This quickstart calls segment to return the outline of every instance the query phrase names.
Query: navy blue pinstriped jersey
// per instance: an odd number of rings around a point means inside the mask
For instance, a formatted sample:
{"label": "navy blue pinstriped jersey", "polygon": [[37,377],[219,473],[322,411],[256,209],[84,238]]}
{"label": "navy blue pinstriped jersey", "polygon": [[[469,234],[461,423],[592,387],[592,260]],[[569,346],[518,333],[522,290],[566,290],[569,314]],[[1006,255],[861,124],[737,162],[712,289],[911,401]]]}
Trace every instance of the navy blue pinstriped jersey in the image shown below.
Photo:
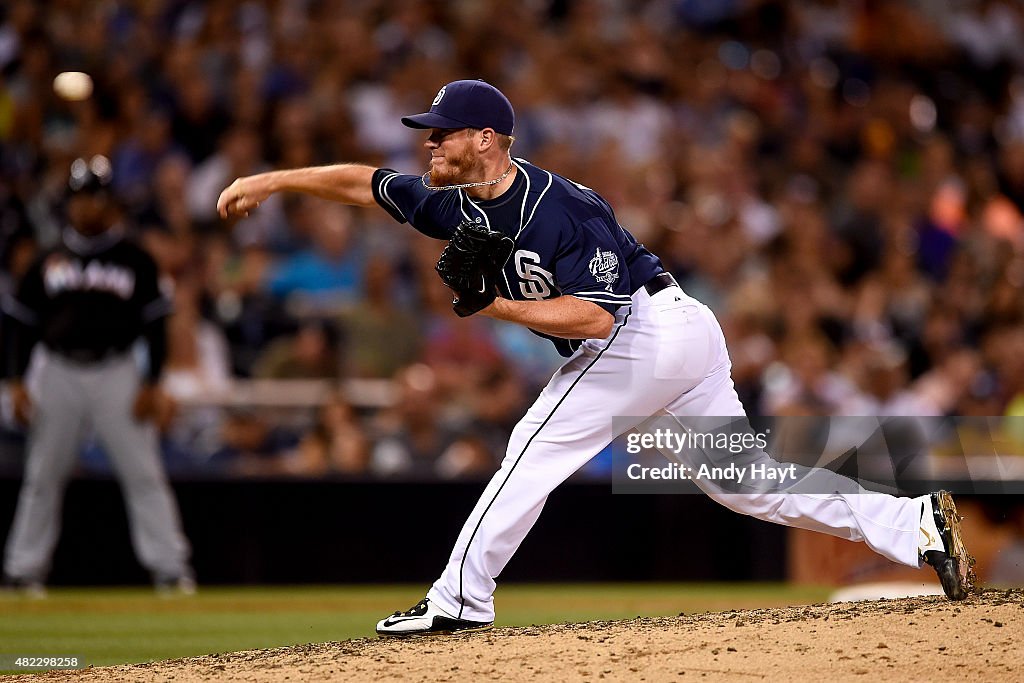
{"label": "navy blue pinstriped jersey", "polygon": [[[511,188],[496,199],[484,201],[470,197],[464,190],[432,191],[423,187],[420,176],[400,174],[386,168],[375,171],[372,187],[375,200],[399,222],[407,222],[424,234],[439,239],[449,239],[456,225],[468,218],[515,238],[515,250],[504,267],[498,288],[503,297],[518,300],[542,300],[568,294],[594,303],[613,313],[618,307],[631,304],[631,294],[663,270],[660,261],[617,222],[611,206],[593,190],[516,158],[517,175]],[[536,333],[552,341],[562,356],[571,356],[582,340],[569,340]]]}

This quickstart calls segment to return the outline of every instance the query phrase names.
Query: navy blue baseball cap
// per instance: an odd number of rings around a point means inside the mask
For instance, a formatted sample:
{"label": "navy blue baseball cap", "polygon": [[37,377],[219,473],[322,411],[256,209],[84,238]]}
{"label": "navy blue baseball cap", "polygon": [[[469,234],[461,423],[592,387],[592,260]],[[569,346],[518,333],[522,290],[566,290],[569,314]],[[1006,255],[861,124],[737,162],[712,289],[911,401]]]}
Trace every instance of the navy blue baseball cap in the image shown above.
{"label": "navy blue baseball cap", "polygon": [[407,127],[419,129],[442,128],[491,128],[500,134],[511,135],[514,127],[514,112],[511,104],[505,95],[495,87],[481,80],[460,80],[449,83],[441,88],[434,100],[428,112],[405,117],[400,120]]}

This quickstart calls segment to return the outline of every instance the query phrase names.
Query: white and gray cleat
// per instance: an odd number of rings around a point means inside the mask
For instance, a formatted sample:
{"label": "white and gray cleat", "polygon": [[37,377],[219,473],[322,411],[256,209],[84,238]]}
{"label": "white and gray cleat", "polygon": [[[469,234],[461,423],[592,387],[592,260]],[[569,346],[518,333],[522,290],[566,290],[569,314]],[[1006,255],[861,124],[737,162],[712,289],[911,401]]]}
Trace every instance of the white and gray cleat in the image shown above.
{"label": "white and gray cleat", "polygon": [[392,615],[378,622],[376,629],[377,635],[384,636],[448,635],[459,633],[467,633],[488,630],[493,626],[493,622],[479,622],[460,619],[447,613],[433,603],[427,598],[425,598],[405,612],[397,611]]}

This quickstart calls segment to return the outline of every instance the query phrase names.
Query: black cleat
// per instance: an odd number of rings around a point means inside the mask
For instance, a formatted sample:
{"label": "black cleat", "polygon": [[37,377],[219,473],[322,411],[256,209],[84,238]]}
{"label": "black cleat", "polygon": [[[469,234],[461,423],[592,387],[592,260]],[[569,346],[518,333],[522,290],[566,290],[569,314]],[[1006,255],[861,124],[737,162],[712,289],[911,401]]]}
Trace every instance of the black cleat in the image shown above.
{"label": "black cleat", "polygon": [[479,622],[460,619],[448,614],[425,598],[415,606],[404,612],[398,612],[378,622],[376,629],[377,635],[390,637],[397,636],[401,637],[425,635],[447,635],[488,630],[493,626],[493,622]]}
{"label": "black cleat", "polygon": [[924,561],[933,567],[937,574],[945,594],[951,600],[964,600],[975,588],[976,578],[974,570],[975,560],[968,552],[962,540],[961,520],[950,493],[944,490],[930,494],[929,498],[935,523],[940,533],[944,551],[930,550],[923,553]]}

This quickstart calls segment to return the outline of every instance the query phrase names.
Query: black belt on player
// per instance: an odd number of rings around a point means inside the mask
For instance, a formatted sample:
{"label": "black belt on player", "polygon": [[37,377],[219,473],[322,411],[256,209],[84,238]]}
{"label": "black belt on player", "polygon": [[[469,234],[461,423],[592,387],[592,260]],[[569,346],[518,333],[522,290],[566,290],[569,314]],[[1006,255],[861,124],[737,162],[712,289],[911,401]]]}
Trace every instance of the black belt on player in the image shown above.
{"label": "black belt on player", "polygon": [[651,297],[658,292],[670,287],[680,287],[671,273],[663,272],[654,277],[645,284],[644,288]]}
{"label": "black belt on player", "polygon": [[124,350],[119,350],[111,348],[101,350],[91,349],[57,349],[51,350],[54,354],[76,364],[87,365],[97,364],[105,361],[124,353]]}

